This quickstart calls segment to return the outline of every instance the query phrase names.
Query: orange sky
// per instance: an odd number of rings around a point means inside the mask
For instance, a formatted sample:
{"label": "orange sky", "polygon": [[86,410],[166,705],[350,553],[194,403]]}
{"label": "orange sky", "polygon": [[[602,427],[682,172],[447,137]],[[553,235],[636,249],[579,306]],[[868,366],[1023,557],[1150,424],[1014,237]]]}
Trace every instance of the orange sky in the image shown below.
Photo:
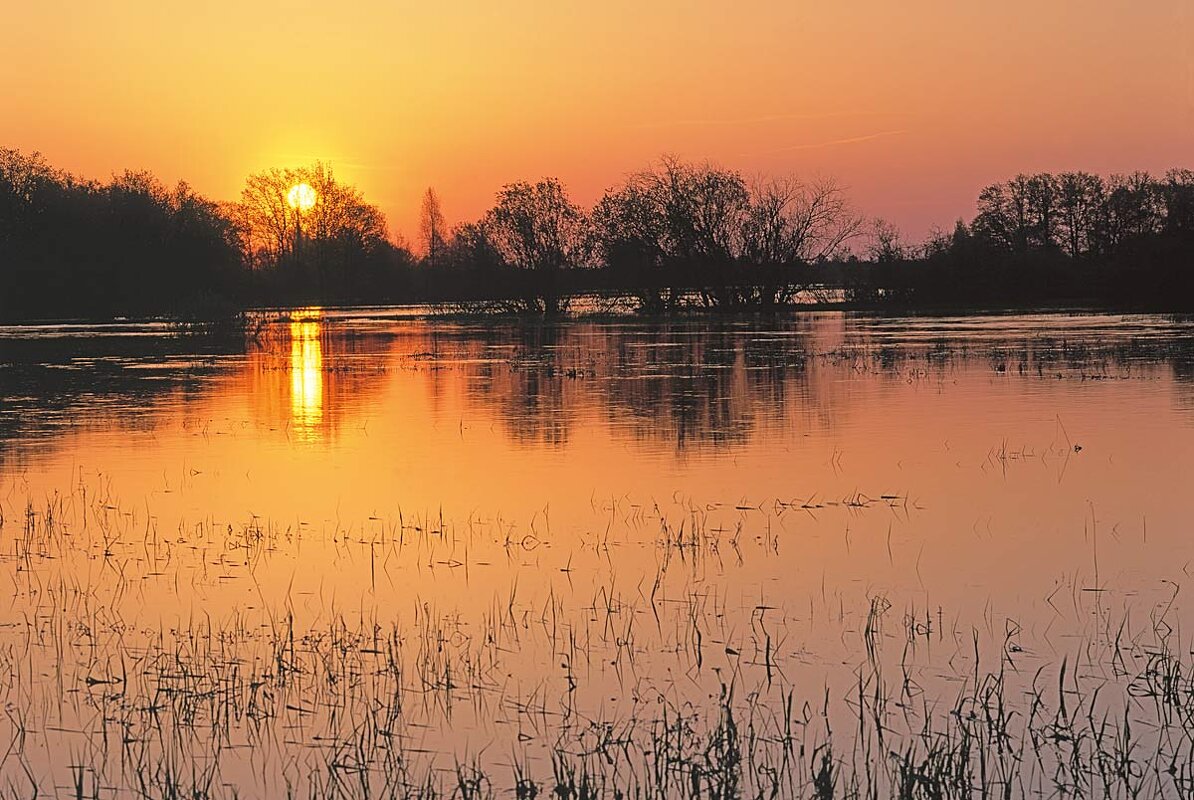
{"label": "orange sky", "polygon": [[98,178],[126,167],[150,169],[168,181],[185,178],[207,195],[232,200],[249,172],[325,159],[387,213],[393,232],[414,238],[419,197],[428,184],[437,187],[450,223],[481,214],[502,182],[553,174],[566,181],[578,201],[588,205],[610,184],[664,152],[719,162],[746,172],[831,173],[847,184],[864,213],[891,218],[918,238],[931,226],[970,215],[979,186],[1024,170],[1081,168],[1102,172],[1194,166],[1194,0],[1014,0],[998,3],[916,0],[677,2],[456,2],[198,2],[45,0],[6,8],[0,65],[0,145],[44,152],[58,166]]}

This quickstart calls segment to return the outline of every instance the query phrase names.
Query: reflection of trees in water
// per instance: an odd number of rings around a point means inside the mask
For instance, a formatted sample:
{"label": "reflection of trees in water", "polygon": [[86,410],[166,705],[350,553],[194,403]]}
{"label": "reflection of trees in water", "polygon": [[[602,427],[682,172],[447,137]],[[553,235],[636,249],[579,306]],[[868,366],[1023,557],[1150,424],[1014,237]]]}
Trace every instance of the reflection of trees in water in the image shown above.
{"label": "reflection of trees in water", "polygon": [[461,359],[469,399],[498,418],[513,440],[523,443],[556,446],[569,441],[577,427],[599,423],[613,433],[642,441],[669,442],[679,450],[738,445],[763,428],[793,431],[826,430],[839,424],[864,379],[868,401],[879,402],[885,391],[908,382],[943,379],[960,370],[1035,377],[1076,377],[1139,373],[1169,362],[1179,383],[1191,383],[1194,343],[1172,330],[1150,340],[1114,336],[1096,327],[1040,334],[1031,324],[1012,331],[927,326],[919,330],[916,320],[874,320],[822,314],[752,322],[701,319],[679,322],[542,324],[522,327],[501,325],[464,331],[440,356]]}
{"label": "reflection of trees in water", "polygon": [[7,454],[31,452],[55,446],[61,433],[82,428],[148,431],[159,425],[162,407],[178,407],[209,395],[213,389],[212,377],[229,371],[227,357],[244,353],[243,341],[218,338],[181,337],[150,329],[133,336],[92,331],[71,335],[0,340],[0,459]]}
{"label": "reflection of trees in water", "polygon": [[1172,372],[1175,382],[1178,404],[1185,412],[1194,412],[1194,340],[1184,340],[1176,350],[1172,363]]}
{"label": "reflection of trees in water", "polygon": [[481,405],[486,413],[496,416],[511,438],[520,443],[558,446],[565,444],[584,399],[578,392],[580,375],[574,367],[570,374],[560,369],[559,348],[568,346],[570,326],[531,323],[517,326],[495,325],[455,327],[446,335],[439,333],[429,338],[428,349],[418,353],[429,358],[429,384],[435,407],[448,388],[461,382],[461,372],[439,370],[441,362],[456,362],[463,372],[463,388],[467,399]]}
{"label": "reflection of trees in water", "polygon": [[804,334],[782,340],[759,337],[755,331],[719,327],[703,329],[691,326],[670,326],[657,332],[638,330],[629,338],[618,335],[608,336],[605,345],[611,356],[606,380],[599,383],[607,421],[613,430],[627,431],[636,438],[669,441],[680,449],[704,445],[720,446],[741,443],[757,428],[784,419],[791,401],[807,401],[811,395],[804,353],[807,347]]}
{"label": "reflection of trees in water", "polygon": [[0,340],[0,459],[63,443],[62,432],[77,429],[149,430],[213,395],[244,397],[252,421],[308,443],[334,440],[345,425],[364,423],[355,415],[390,383],[389,369],[418,369],[436,415],[462,400],[520,444],[563,446],[588,426],[640,441],[668,444],[680,450],[734,446],[767,427],[794,433],[837,426],[860,390],[874,403],[882,386],[964,370],[1033,377],[1172,376],[1176,404],[1194,411],[1194,341],[1181,326],[1154,325],[1141,337],[1118,333],[1119,328],[1081,327],[1068,332],[1015,320],[1018,329],[973,331],[963,322],[863,319],[827,314],[738,322],[724,320],[465,324],[426,322],[369,325],[300,314],[272,325],[248,347],[241,341],[175,336],[161,329],[150,335],[101,335]]}
{"label": "reflection of trees in water", "polygon": [[513,378],[511,391],[500,392],[506,398],[504,418],[514,438],[520,442],[534,442],[558,446],[567,442],[573,422],[572,415],[573,403],[569,403],[566,397],[569,393],[560,377],[547,375],[537,368],[525,368],[506,373]]}
{"label": "reflection of trees in water", "polygon": [[574,324],[517,329],[496,327],[483,331],[480,341],[462,342],[456,355],[464,365],[469,398],[495,413],[514,441],[552,445],[565,444],[576,426],[598,422],[616,434],[627,434],[637,439],[671,442],[678,448],[739,444],[762,425],[783,423],[795,405],[823,424],[829,419],[829,398],[820,395],[833,387],[811,385],[807,357],[811,332],[808,321],[794,320],[785,324],[781,335],[764,335],[753,326],[714,324],[704,321],[669,324]]}

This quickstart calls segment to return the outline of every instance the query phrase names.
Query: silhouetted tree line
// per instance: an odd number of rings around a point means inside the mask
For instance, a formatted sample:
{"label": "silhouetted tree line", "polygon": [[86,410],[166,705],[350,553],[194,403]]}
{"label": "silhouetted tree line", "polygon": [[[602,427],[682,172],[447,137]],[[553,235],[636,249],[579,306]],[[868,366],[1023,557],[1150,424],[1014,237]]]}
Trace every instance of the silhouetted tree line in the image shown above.
{"label": "silhouetted tree line", "polygon": [[[356,188],[337,181],[330,167],[319,162],[307,168],[273,169],[248,177],[239,202],[229,204],[225,210],[236,231],[248,284],[246,295],[258,304],[338,303],[400,299],[409,289],[409,277],[415,259],[407,249],[389,242],[384,216],[378,208],[366,202]],[[311,188],[314,203],[307,209],[292,203],[291,191],[302,184]]]}
{"label": "silhouetted tree line", "polygon": [[48,165],[38,154],[29,156],[0,148],[0,318],[101,316],[157,313],[167,305],[180,309],[235,296],[243,271],[234,226],[215,203],[199,195],[183,182],[170,190],[146,172],[127,172],[106,183],[81,180]]}
{"label": "silhouetted tree line", "polygon": [[764,310],[810,301],[858,306],[990,306],[1064,304],[1182,309],[1194,306],[1194,170],[1172,169],[1159,179],[1142,172],[1105,178],[1087,173],[1023,175],[985,188],[978,197],[978,212],[969,226],[960,220],[951,233],[936,232],[918,246],[907,245],[895,225],[880,219],[866,223],[851,207],[842,188],[829,179],[808,183],[789,177],[748,181],[736,171],[664,158],[656,167],[634,174],[605,193],[588,215],[571,201],[557,180],[511,184],[499,193],[496,205],[480,220],[460,226],[422,261],[424,279],[455,275],[471,295],[508,310],[552,313],[568,308],[569,298],[583,292],[631,293],[642,311],[659,313],[685,308]]}
{"label": "silhouetted tree line", "polygon": [[913,248],[893,225],[879,219],[867,224],[832,180],[805,182],[793,177],[748,180],[737,171],[667,158],[608,189],[589,212],[575,204],[557,179],[508,184],[483,218],[448,229],[434,189],[423,196],[419,256],[389,239],[383,214],[321,163],[301,169],[270,170],[249,177],[238,201],[222,205],[198,195],[183,182],[170,190],[148,173],[127,172],[106,183],[79,179],[49,166],[40,156],[0,149],[0,316],[4,319],[164,314],[201,316],[254,305],[474,301],[502,310],[547,314],[564,313],[579,294],[628,296],[641,311],[663,314],[684,308],[766,310],[812,300],[860,305],[959,306],[1074,303],[1187,307],[1194,298],[1194,171],[1173,169],[1160,179],[1143,173],[1105,178],[1085,173],[1023,175],[981,191],[976,218]]}
{"label": "silhouetted tree line", "polygon": [[856,276],[852,297],[903,303],[967,305],[1069,303],[1184,309],[1194,306],[1194,171],[1174,168],[1159,178],[1141,172],[1105,178],[1084,172],[1024,175],[984,188],[978,198],[978,213],[969,226],[959,220],[952,233],[936,233],[912,253],[887,232],[882,244],[872,251],[873,266]]}
{"label": "silhouetted tree line", "polygon": [[[339,183],[325,165],[289,170],[272,170],[249,177],[239,202],[221,204],[201,196],[183,182],[169,189],[147,172],[127,172],[106,182],[81,179],[50,166],[43,157],[0,148],[0,318],[9,319],[168,315],[185,319],[220,318],[250,305],[400,299],[407,289],[414,261],[409,251],[388,242],[383,215],[353,188]],[[288,201],[291,188],[302,182],[314,189],[313,207],[299,210]]]}
{"label": "silhouetted tree line", "polygon": [[846,244],[860,233],[864,223],[848,204],[843,190],[830,180],[806,184],[794,178],[747,181],[741,174],[708,164],[690,164],[666,157],[656,167],[630,175],[623,184],[607,191],[588,215],[569,199],[563,186],[556,179],[510,184],[499,192],[496,205],[481,220],[456,227],[438,258],[428,265],[434,271],[467,275],[467,285],[486,288],[486,295],[513,310],[553,313],[567,309],[570,296],[583,291],[629,292],[645,312],[668,312],[690,305],[713,309],[768,308],[790,304],[817,276],[810,266],[844,256]]}

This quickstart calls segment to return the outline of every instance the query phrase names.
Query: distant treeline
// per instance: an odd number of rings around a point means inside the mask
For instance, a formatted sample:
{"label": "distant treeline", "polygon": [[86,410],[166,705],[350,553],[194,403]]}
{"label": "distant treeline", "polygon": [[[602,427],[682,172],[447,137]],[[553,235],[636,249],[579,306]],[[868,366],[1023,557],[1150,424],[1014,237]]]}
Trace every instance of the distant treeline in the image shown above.
{"label": "distant treeline", "polygon": [[[659,314],[683,309],[766,310],[814,300],[863,306],[976,307],[1070,304],[1186,310],[1194,305],[1194,171],[1173,169],[1160,178],[1141,173],[1105,178],[1085,173],[1023,175],[981,191],[976,218],[913,247],[887,222],[862,218],[832,180],[805,182],[790,177],[749,181],[735,171],[668,158],[623,180],[587,211],[575,204],[557,179],[506,185],[482,219],[447,230],[437,194],[429,188],[423,201],[418,252],[390,240],[382,213],[323,165],[253,174],[236,203],[216,203],[182,183],[169,189],[148,173],[127,172],[106,182],[83,180],[52,167],[42,157],[0,150],[0,319],[160,315],[204,319],[264,305],[406,302],[467,302],[491,309],[551,314],[566,311],[578,294],[628,298],[636,309]],[[315,202],[304,208],[290,190],[308,185]]]}
{"label": "distant treeline", "polygon": [[853,291],[856,298],[874,297],[917,305],[1018,305],[1064,303],[1190,311],[1194,306],[1194,171],[1174,168],[1159,178],[1140,172],[1106,178],[1083,172],[1024,175],[984,188],[978,197],[978,213],[969,226],[959,220],[951,234],[936,233],[917,249],[880,248],[867,283],[859,283]]}
{"label": "distant treeline", "polygon": [[[341,186],[321,164],[305,170],[276,170],[250,177],[238,203],[220,203],[201,197],[183,182],[170,189],[148,173],[130,171],[104,182],[83,180],[49,166],[40,155],[0,150],[0,319],[165,315],[201,319],[228,314],[253,304],[300,302],[343,302],[375,296],[394,299],[416,261],[406,249],[388,243],[383,216],[351,187]],[[319,203],[301,215],[287,203],[287,193],[296,182],[307,182],[318,192]]]}

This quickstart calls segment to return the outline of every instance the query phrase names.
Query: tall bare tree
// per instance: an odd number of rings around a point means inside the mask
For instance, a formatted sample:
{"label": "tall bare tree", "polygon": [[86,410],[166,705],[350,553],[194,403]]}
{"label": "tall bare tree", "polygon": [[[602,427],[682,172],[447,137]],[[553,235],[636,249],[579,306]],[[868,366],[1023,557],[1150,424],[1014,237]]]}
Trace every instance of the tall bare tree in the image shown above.
{"label": "tall bare tree", "polygon": [[498,194],[496,206],[488,213],[486,220],[494,241],[509,264],[517,268],[540,271],[554,271],[567,267],[582,265],[586,259],[587,233],[587,218],[583,211],[570,200],[562,184],[557,179],[544,179],[534,184],[519,182],[506,185]]}
{"label": "tall bare tree", "polygon": [[591,241],[588,219],[584,212],[569,199],[563,186],[557,179],[549,178],[533,184],[521,182],[506,185],[498,194],[497,203],[487,214],[484,223],[488,236],[506,264],[519,269],[533,271],[541,275],[537,297],[525,299],[540,306],[533,309],[553,313],[564,310],[565,302],[555,286],[555,274],[565,268],[587,265]]}
{"label": "tall bare tree", "polygon": [[759,182],[753,187],[749,212],[744,231],[744,258],[753,263],[763,265],[785,265],[813,263],[833,256],[851,239],[859,235],[863,227],[863,220],[852,208],[842,188],[832,179],[821,179],[809,184],[789,176]]}
{"label": "tall bare tree", "polygon": [[1114,174],[1108,178],[1100,215],[1098,235],[1098,246],[1104,252],[1112,250],[1133,239],[1157,232],[1163,226],[1164,210],[1163,200],[1156,181],[1147,172],[1135,172],[1127,175]]}
{"label": "tall bare tree", "polygon": [[1194,233],[1194,169],[1173,168],[1167,171],[1160,189],[1165,209],[1165,230],[1171,232]]}
{"label": "tall bare tree", "polygon": [[868,256],[877,263],[887,263],[901,261],[907,257],[908,251],[899,228],[891,221],[881,218],[876,218],[871,222],[867,252]]}
{"label": "tall bare tree", "polygon": [[1057,178],[1058,192],[1058,235],[1063,251],[1072,258],[1076,259],[1090,252],[1095,244],[1100,209],[1104,201],[1105,185],[1099,176],[1084,172],[1061,173]]}
{"label": "tall bare tree", "polygon": [[439,264],[443,257],[446,246],[446,227],[438,196],[432,187],[428,187],[422,201],[420,217],[420,238],[424,253],[428,262],[433,265]]}

